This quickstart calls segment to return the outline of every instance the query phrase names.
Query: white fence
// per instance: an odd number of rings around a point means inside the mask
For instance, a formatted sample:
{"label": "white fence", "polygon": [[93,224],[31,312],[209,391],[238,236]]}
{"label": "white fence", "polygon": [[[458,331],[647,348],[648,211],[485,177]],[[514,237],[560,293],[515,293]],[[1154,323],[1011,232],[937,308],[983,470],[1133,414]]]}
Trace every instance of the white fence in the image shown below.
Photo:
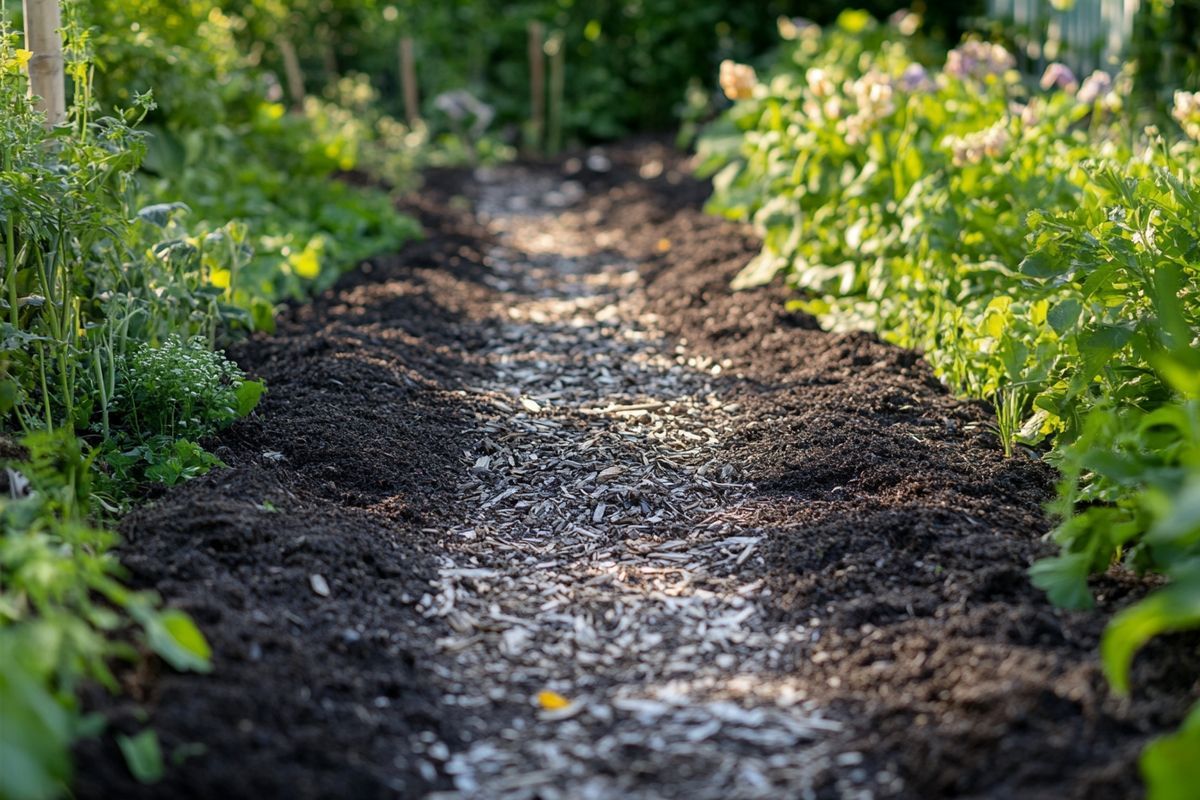
{"label": "white fence", "polygon": [[1134,19],[1139,7],[1139,0],[1074,0],[1073,7],[1057,11],[1048,0],[988,0],[988,13],[991,18],[1011,23],[1020,36],[1018,43],[1024,51],[1028,66],[1035,67],[1054,60],[1064,61],[1078,72],[1089,72],[1093,69],[1112,66],[1119,60],[1132,36]]}

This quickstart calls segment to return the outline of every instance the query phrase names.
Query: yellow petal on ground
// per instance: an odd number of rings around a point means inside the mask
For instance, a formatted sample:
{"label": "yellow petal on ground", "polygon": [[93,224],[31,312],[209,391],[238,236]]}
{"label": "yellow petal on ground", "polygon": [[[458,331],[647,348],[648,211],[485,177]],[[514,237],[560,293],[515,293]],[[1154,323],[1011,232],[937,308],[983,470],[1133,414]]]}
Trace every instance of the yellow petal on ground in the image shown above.
{"label": "yellow petal on ground", "polygon": [[659,240],[657,244],[657,248],[659,252],[666,252],[670,250],[672,245],[669,239],[664,238]]}
{"label": "yellow petal on ground", "polygon": [[563,709],[570,705],[570,701],[562,695],[556,692],[548,690],[544,690],[538,693],[537,698],[538,705],[543,709],[552,711]]}

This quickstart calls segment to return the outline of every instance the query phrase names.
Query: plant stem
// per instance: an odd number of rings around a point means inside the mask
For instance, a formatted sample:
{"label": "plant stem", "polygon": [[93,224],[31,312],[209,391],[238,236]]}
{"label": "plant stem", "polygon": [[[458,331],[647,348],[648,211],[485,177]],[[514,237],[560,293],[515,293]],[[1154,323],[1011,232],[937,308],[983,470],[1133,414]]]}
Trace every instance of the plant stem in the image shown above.
{"label": "plant stem", "polygon": [[37,345],[39,369],[40,385],[43,401],[45,420],[48,431],[53,432],[54,428],[52,411],[46,373],[44,348],[40,342]]}
{"label": "plant stem", "polygon": [[[5,281],[8,291],[9,310],[10,322],[14,327],[18,327],[19,317],[17,286],[17,273],[15,239],[15,209],[11,209],[6,216],[4,233],[5,245],[6,270]],[[6,173],[12,170],[12,154],[6,148],[3,153],[3,168]]]}

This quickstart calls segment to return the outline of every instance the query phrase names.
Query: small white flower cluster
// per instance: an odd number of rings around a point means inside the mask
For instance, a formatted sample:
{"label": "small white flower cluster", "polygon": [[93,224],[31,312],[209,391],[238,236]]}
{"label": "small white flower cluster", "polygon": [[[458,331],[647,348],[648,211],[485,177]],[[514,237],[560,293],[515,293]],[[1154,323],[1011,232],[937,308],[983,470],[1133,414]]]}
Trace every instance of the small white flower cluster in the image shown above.
{"label": "small white flower cluster", "polygon": [[1035,126],[1042,120],[1043,102],[1041,98],[1033,97],[1028,104],[1010,103],[1009,108],[1010,114],[1020,119],[1023,128],[1030,128]]}
{"label": "small white flower cluster", "polygon": [[748,99],[752,97],[757,83],[757,76],[753,67],[726,59],[720,63],[719,83],[726,96],[731,100],[735,101]]}
{"label": "small white flower cluster", "polygon": [[1172,116],[1181,126],[1186,134],[1194,140],[1200,141],[1200,92],[1175,91],[1174,96],[1174,102],[1172,112]]}
{"label": "small white flower cluster", "polygon": [[145,343],[137,345],[124,360],[116,400],[118,406],[135,412],[144,433],[195,436],[207,435],[235,416],[236,392],[244,377],[240,370],[220,352],[209,350],[204,337],[186,339],[172,334],[158,348]]}
{"label": "small white flower cluster", "polygon": [[874,126],[877,121],[895,112],[895,105],[893,101],[894,91],[889,76],[876,70],[871,70],[856,81],[847,81],[843,87],[846,95],[853,98],[857,110],[846,119],[847,141],[852,144],[859,144],[866,141],[866,134]]}
{"label": "small white flower cluster", "polygon": [[831,120],[841,119],[843,111],[843,104],[842,99],[837,93],[837,88],[833,79],[827,71],[821,68],[809,68],[804,76],[811,97],[805,100],[803,106],[804,114],[812,120],[823,118]]}
{"label": "small white flower cluster", "polygon": [[1072,70],[1067,66],[1057,61],[1048,65],[1040,81],[1040,86],[1044,92],[1056,88],[1068,93],[1074,93],[1079,87],[1078,81]]}
{"label": "small white flower cluster", "polygon": [[1008,118],[1004,118],[990,127],[961,136],[946,136],[942,145],[950,149],[954,166],[982,163],[985,157],[995,159],[1000,157],[1011,141]]}
{"label": "small white flower cluster", "polygon": [[916,33],[923,21],[920,14],[907,9],[900,9],[889,16],[888,20],[889,24],[896,28],[898,32],[905,36],[911,36]]}
{"label": "small white flower cluster", "polygon": [[1015,66],[1015,58],[1001,45],[974,40],[970,40],[949,52],[945,66],[945,73],[957,78],[983,80],[991,76],[1001,76]]}
{"label": "small white flower cluster", "polygon": [[885,73],[873,69],[856,80],[848,80],[843,83],[840,92],[832,76],[826,70],[819,68],[810,68],[805,77],[810,96],[804,101],[803,112],[811,119],[842,120],[848,105],[853,109],[844,119],[845,140],[851,144],[860,144],[866,141],[868,133],[877,122],[895,111],[894,88],[892,81]]}
{"label": "small white flower cluster", "polygon": [[811,68],[807,70],[805,77],[810,92],[818,98],[822,99],[830,97],[833,95],[836,89],[836,85],[826,70],[819,68]]}

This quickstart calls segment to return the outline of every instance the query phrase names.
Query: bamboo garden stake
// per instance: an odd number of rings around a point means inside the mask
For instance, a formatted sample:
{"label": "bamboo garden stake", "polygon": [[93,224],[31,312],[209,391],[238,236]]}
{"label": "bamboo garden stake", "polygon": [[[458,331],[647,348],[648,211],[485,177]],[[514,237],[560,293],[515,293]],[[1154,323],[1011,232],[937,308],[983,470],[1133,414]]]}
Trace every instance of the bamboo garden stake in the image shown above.
{"label": "bamboo garden stake", "polygon": [[538,149],[542,146],[545,123],[545,71],[544,48],[544,25],[540,22],[534,21],[529,23],[528,32],[528,49],[530,64],[531,115],[529,137],[529,144],[532,149]]}
{"label": "bamboo garden stake", "polygon": [[409,127],[414,129],[420,122],[419,96],[415,64],[413,41],[411,37],[403,37],[400,42],[400,73],[406,117]]}
{"label": "bamboo garden stake", "polygon": [[549,80],[550,87],[547,148],[550,154],[555,154],[562,148],[565,81],[565,34],[561,31],[556,31],[547,42],[546,49],[550,61]]}
{"label": "bamboo garden stake", "polygon": [[25,47],[32,52],[28,67],[30,93],[39,98],[37,107],[45,113],[48,126],[54,127],[66,121],[66,102],[64,60],[61,33],[61,13],[58,0],[24,0]]}
{"label": "bamboo garden stake", "polygon": [[289,94],[292,99],[294,108],[299,109],[303,107],[306,92],[303,74],[297,52],[291,41],[284,35],[280,34],[276,39],[276,43],[282,57]]}

